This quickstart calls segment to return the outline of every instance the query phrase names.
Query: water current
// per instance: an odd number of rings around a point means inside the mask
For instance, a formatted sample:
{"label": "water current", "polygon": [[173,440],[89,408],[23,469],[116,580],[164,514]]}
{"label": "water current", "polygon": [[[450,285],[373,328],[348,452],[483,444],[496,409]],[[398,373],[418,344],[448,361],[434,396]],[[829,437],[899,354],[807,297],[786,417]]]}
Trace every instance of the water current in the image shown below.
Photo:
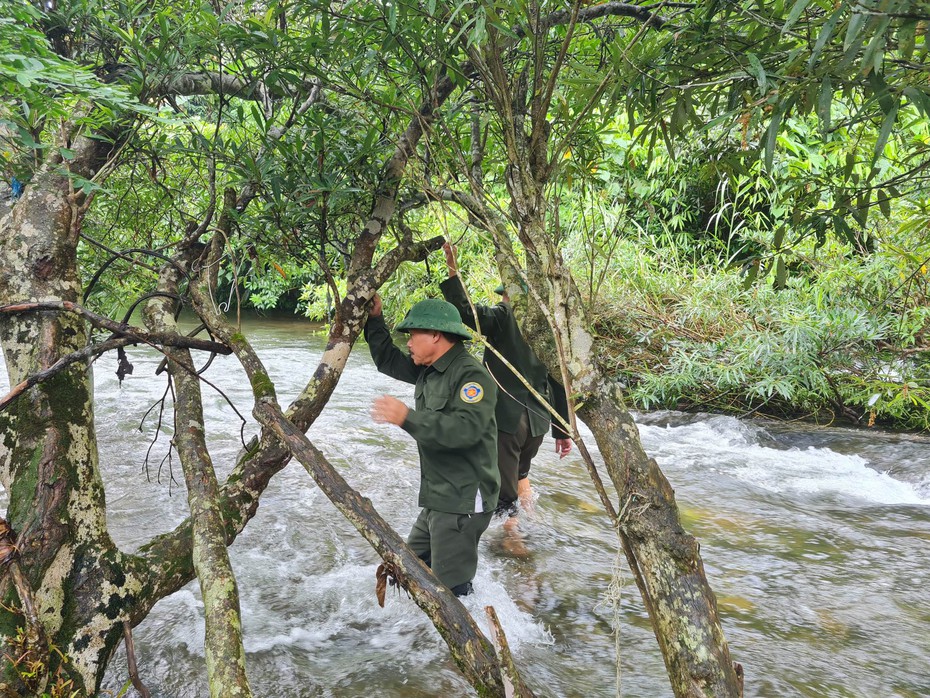
{"label": "water current", "polygon": [[[746,669],[746,696],[866,698],[930,696],[930,605],[927,601],[930,530],[930,438],[663,412],[637,415],[643,442],[673,484],[686,528],[698,537],[708,578],[716,594],[731,653]],[[252,522],[230,550],[240,589],[249,675],[256,697],[387,697],[474,695],[453,665],[438,633],[410,599],[390,592],[383,610],[375,598],[376,556],[295,461],[273,479]],[[522,675],[540,696],[618,696],[618,672],[623,697],[647,698],[671,696],[661,657],[630,573],[617,561],[617,543],[576,451],[559,462],[547,437],[531,473],[537,499],[534,517],[523,519],[518,536],[509,536],[496,521],[482,539],[476,593],[464,600],[485,629],[484,605],[496,607]],[[157,534],[170,531],[187,516],[186,496],[177,459],[165,460],[171,432],[169,412],[157,434],[158,410],[142,418],[165,391],[165,378],[153,376],[160,357],[143,349],[129,350],[135,373],[117,383],[115,356],[102,357],[95,366],[97,428],[112,536],[128,552]],[[377,373],[361,343],[352,355],[338,389],[308,436],[403,536],[416,516],[417,458],[414,441],[396,427],[374,424],[367,413],[374,397],[386,392],[412,403],[412,388]],[[134,633],[140,673],[155,697],[190,698],[208,697],[203,646],[203,607],[196,581],[160,603]],[[317,363],[325,341],[302,321],[249,319],[245,327],[276,384],[282,405],[295,398]],[[241,446],[242,423],[225,398],[250,420],[250,388],[234,358],[217,358],[205,376],[217,388],[203,387],[214,464],[223,478]],[[120,648],[105,678],[104,688],[114,696],[126,682],[126,658]],[[582,432],[597,459],[596,446],[589,432]],[[256,430],[251,420],[244,428],[246,439]],[[619,591],[609,592],[618,575]]]}

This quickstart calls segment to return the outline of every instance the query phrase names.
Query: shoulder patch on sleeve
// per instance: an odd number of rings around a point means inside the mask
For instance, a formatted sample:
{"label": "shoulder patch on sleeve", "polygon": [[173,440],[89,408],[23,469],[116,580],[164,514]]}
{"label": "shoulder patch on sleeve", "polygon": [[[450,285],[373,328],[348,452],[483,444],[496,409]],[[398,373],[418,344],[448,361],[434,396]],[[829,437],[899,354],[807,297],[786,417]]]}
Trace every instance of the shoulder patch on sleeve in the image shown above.
{"label": "shoulder patch on sleeve", "polygon": [[460,393],[460,397],[462,401],[471,404],[480,402],[484,398],[485,391],[481,384],[474,382],[468,382],[462,386]]}

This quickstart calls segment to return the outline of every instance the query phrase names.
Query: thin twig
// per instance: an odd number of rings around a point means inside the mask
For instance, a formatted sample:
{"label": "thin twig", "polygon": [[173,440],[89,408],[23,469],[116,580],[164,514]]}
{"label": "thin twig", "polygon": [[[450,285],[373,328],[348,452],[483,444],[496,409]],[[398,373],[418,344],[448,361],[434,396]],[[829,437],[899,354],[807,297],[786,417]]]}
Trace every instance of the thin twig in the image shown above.
{"label": "thin twig", "polygon": [[144,684],[143,684],[139,675],[135,656],[134,645],[131,627],[129,621],[123,621],[124,638],[126,647],[128,671],[133,686],[140,695],[144,698],[150,698],[151,694]]}

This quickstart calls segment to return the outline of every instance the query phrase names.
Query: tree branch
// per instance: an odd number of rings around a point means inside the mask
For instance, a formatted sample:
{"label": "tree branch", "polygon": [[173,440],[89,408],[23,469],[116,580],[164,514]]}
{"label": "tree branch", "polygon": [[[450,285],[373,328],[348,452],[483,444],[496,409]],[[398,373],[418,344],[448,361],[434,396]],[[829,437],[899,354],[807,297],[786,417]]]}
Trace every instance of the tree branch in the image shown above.
{"label": "tree branch", "polygon": [[[4,410],[16,399],[27,390],[59,373],[71,364],[97,356],[117,348],[138,344],[139,340],[133,337],[116,337],[62,357],[51,366],[43,371],[30,375],[27,379],[14,386],[7,395],[0,399],[0,411]],[[191,343],[188,337],[179,336],[171,337],[166,335],[158,342],[162,346],[188,347]],[[227,354],[232,352],[226,347],[217,343],[209,342],[218,348],[210,351]]]}
{"label": "tree branch", "polygon": [[[124,336],[132,340],[128,344],[144,343],[154,347],[163,346],[173,346],[207,351],[227,355],[231,353],[230,349],[224,345],[213,341],[199,339],[169,332],[151,332],[123,323],[118,322],[90,311],[76,303],[68,301],[46,301],[10,304],[0,307],[0,315],[4,314],[43,311],[62,311],[74,313],[87,319],[93,326],[111,331],[116,335]],[[116,348],[118,344],[107,349]]]}
{"label": "tree branch", "polygon": [[398,188],[408,161],[413,154],[425,131],[435,118],[438,109],[454,91],[455,85],[447,75],[442,74],[437,81],[427,101],[422,104],[399,139],[394,153],[385,165],[368,221],[358,239],[347,274],[350,282],[365,269],[370,267],[376,245],[395,210]]}
{"label": "tree branch", "polygon": [[165,95],[178,95],[185,96],[222,94],[226,97],[258,101],[264,101],[268,95],[268,90],[260,80],[246,80],[230,74],[213,71],[208,71],[201,73],[183,73],[172,77],[160,92]]}
{"label": "tree branch", "polygon": [[[584,7],[579,12],[577,21],[585,23],[606,17],[628,17],[633,18],[656,28],[661,28],[668,24],[668,20],[652,12],[651,8],[620,2],[608,2],[603,4]],[[569,23],[571,19],[571,10],[560,10],[550,14],[542,20],[543,27],[549,27]],[[659,3],[655,8],[661,8],[665,4]]]}

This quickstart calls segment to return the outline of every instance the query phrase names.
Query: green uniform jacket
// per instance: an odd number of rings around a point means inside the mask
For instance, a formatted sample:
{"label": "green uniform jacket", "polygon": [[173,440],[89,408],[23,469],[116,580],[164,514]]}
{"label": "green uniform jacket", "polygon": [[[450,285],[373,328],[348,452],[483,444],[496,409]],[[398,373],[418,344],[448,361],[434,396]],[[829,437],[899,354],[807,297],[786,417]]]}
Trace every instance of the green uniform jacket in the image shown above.
{"label": "green uniform jacket", "polygon": [[410,357],[395,346],[383,318],[379,316],[369,318],[364,331],[372,357],[379,371],[401,381],[415,384],[415,410],[410,411],[402,426],[417,442],[420,460],[421,478],[418,504],[422,507],[448,513],[472,514],[478,511],[492,511],[496,506],[500,488],[500,477],[497,465],[497,431],[495,419],[496,386],[480,363],[469,354],[462,343],[458,343],[428,367],[416,365]]}
{"label": "green uniform jacket", "polygon": [[[510,304],[502,302],[492,306],[476,305],[475,309],[479,319],[481,332],[487,339],[527,380],[539,394],[546,397],[560,415],[568,422],[568,408],[564,387],[551,377],[546,368],[523,338]],[[497,426],[500,431],[511,434],[516,433],[523,410],[528,412],[531,434],[535,437],[545,433],[551,422],[549,411],[537,401],[522,382],[493,352],[486,350],[483,357],[484,363],[501,389],[496,409]],[[475,323],[471,308],[459,277],[454,275],[440,284],[444,298],[458,309],[464,323],[475,329]],[[569,438],[561,427],[552,423],[553,438]]]}

